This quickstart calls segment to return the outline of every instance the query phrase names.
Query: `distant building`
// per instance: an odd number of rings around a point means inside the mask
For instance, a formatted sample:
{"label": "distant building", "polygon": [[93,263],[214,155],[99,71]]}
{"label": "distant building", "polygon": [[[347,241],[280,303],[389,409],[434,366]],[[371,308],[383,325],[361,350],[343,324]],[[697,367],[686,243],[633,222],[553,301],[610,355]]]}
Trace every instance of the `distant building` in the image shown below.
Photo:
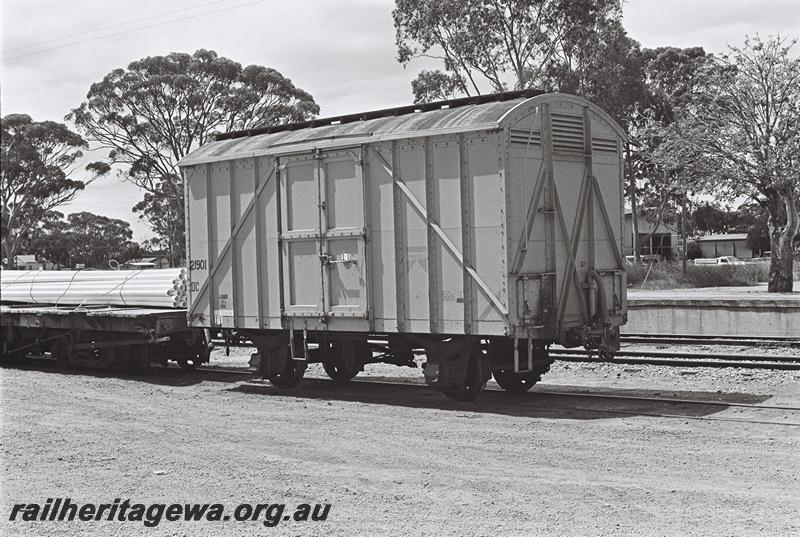
{"label": "distant building", "polygon": [[[640,255],[651,256],[658,256],[662,259],[674,259],[679,257],[678,245],[679,241],[677,230],[671,228],[662,223],[656,228],[649,222],[643,218],[639,218],[638,223]],[[633,248],[633,217],[631,208],[626,208],[624,217],[624,234],[623,238],[624,252],[626,256],[634,255]]]}
{"label": "distant building", "polygon": [[53,270],[56,266],[51,262],[42,257],[37,258],[37,255],[29,255],[17,255],[14,259],[15,261],[14,266],[20,270]]}
{"label": "distant building", "polygon": [[732,234],[714,234],[699,238],[695,242],[699,245],[703,258],[715,258],[723,256],[733,256],[742,259],[754,258],[753,250],[747,246],[746,241],[747,237],[747,233],[734,233]]}
{"label": "distant building", "polygon": [[130,260],[123,265],[124,268],[133,269],[165,268],[169,268],[170,266],[169,259],[164,256],[152,256],[150,257],[144,257]]}

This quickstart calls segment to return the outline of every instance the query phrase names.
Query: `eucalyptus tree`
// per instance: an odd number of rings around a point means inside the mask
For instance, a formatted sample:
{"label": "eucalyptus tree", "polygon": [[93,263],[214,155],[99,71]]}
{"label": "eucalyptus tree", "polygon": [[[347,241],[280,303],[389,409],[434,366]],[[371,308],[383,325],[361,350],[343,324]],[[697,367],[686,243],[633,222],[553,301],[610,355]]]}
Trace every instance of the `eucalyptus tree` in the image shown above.
{"label": "eucalyptus tree", "polygon": [[183,156],[212,139],[214,133],[247,129],[308,119],[319,113],[319,108],[310,94],[299,88],[275,69],[257,65],[243,66],[212,51],[201,49],[192,54],[178,53],[144,58],[109,73],[100,81],[91,85],[85,101],[67,116],[89,139],[108,151],[107,164],[118,168],[123,176],[145,191],[145,197],[134,209],[147,220],[170,253],[174,263],[180,262],[184,256],[183,182],[176,164]]}
{"label": "eucalyptus tree", "polygon": [[798,209],[800,205],[800,59],[793,48],[797,41],[778,36],[765,40],[759,37],[747,38],[743,47],[730,47],[729,53],[715,58],[709,65],[684,106],[676,113],[676,120],[664,134],[665,138],[658,155],[661,161],[686,169],[693,177],[705,177],[707,192],[730,199],[746,198],[762,206],[768,214],[771,249],[768,289],[772,292],[788,292],[792,290],[794,242],[800,232]]}
{"label": "eucalyptus tree", "polygon": [[2,178],[0,185],[0,201],[2,205],[2,256],[11,266],[21,245],[48,213],[73,200],[84,187],[98,176],[108,172],[108,167],[100,163],[87,164],[83,178],[74,178],[78,171],[78,162],[87,146],[85,140],[63,124],[51,121],[35,121],[27,114],[10,114],[2,118],[2,129],[0,167]]}
{"label": "eucalyptus tree", "polygon": [[[562,79],[567,75],[573,77],[573,86],[585,74],[593,51],[620,28],[622,12],[620,0],[397,0],[393,14],[399,61],[406,65],[416,58],[432,58],[441,61],[441,68],[422,71],[412,85],[417,103],[458,95],[471,95],[531,87],[557,75]],[[590,41],[595,48],[586,46]]]}

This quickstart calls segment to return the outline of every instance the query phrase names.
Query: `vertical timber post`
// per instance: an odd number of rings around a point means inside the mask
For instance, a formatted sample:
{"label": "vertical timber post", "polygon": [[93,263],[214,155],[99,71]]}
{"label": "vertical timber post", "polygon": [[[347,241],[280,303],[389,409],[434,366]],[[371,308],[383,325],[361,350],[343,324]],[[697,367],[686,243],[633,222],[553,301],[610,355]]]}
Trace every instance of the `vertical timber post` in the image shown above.
{"label": "vertical timber post", "polygon": [[326,295],[329,287],[329,267],[321,260],[328,254],[327,229],[327,213],[326,209],[327,197],[327,180],[326,171],[324,165],[323,155],[320,149],[314,149],[314,174],[318,189],[318,250],[320,258],[320,289],[319,306],[321,318],[324,321],[327,315],[327,299]]}
{"label": "vertical timber post", "polygon": [[398,183],[400,175],[398,145],[396,141],[392,141],[390,146],[391,156],[393,219],[393,237],[395,261],[395,283],[397,332],[405,332],[405,305],[406,301],[405,284],[405,247],[404,240],[405,234],[402,201],[402,195]]}
{"label": "vertical timber post", "polygon": [[472,203],[471,187],[468,163],[468,149],[466,140],[463,134],[458,134],[459,159],[461,223],[462,239],[462,254],[463,302],[464,334],[472,334],[473,312],[473,303],[472,280],[467,268],[472,263],[472,225],[471,221]]}
{"label": "vertical timber post", "polygon": [[595,183],[593,173],[592,123],[588,107],[584,107],[583,113],[584,119],[584,140],[586,160],[586,174],[585,178],[588,182],[587,216],[588,266],[589,271],[594,271],[596,266],[595,247],[595,229],[594,206],[594,191]]}
{"label": "vertical timber post", "polygon": [[237,284],[239,277],[237,271],[237,266],[236,257],[237,253],[235,232],[238,218],[236,214],[235,191],[235,174],[236,160],[229,160],[229,210],[230,240],[231,246],[230,250],[231,262],[231,306],[233,322],[233,327],[237,325],[238,309]]}
{"label": "vertical timber post", "polygon": [[[190,265],[189,261],[191,258],[190,237],[189,228],[190,230],[189,191],[189,172],[181,168],[181,175],[183,179],[184,207],[184,218],[185,230],[184,234],[185,252],[185,265],[187,269]],[[187,315],[191,312],[190,305],[194,304],[191,286],[191,272],[188,272],[189,280],[189,284],[187,287]],[[197,166],[191,167],[191,176],[195,175]],[[191,326],[191,319],[186,320]]]}
{"label": "vertical timber post", "polygon": [[[548,296],[545,300],[545,306],[551,311],[543,312],[545,318],[552,321],[554,312],[558,311],[558,305],[554,302],[557,300],[558,276],[556,258],[555,205],[555,189],[553,155],[552,127],[549,103],[543,103],[542,108],[542,137],[543,153],[545,164],[545,194],[543,202],[543,207],[545,227],[545,238],[546,272],[551,273],[552,277],[548,291]],[[550,328],[556,335],[560,328],[556,319],[555,325]]]}
{"label": "vertical timber post", "polygon": [[258,157],[253,157],[253,175],[254,197],[254,214],[255,222],[254,226],[256,258],[256,279],[257,301],[257,324],[258,328],[264,327],[264,319],[266,316],[264,310],[264,284],[263,280],[264,268],[264,249],[262,243],[264,239],[263,221],[263,216],[261,208],[261,204],[259,184],[259,173],[260,169]]}
{"label": "vertical timber post", "polygon": [[364,259],[363,263],[364,277],[366,281],[365,311],[371,332],[375,330],[375,316],[371,309],[374,303],[373,291],[375,282],[369,277],[376,272],[371,267],[372,256],[370,240],[371,218],[371,201],[369,157],[369,146],[363,143],[360,147],[360,153],[356,162],[356,174],[361,173],[362,203],[363,227],[363,237]]}
{"label": "vertical timber post", "polygon": [[439,311],[438,266],[439,268],[436,236],[433,227],[437,220],[436,201],[436,192],[434,176],[432,150],[430,137],[424,137],[425,178],[426,194],[426,210],[427,220],[426,224],[427,238],[427,259],[429,302],[429,325],[431,333],[436,333],[439,325]]}
{"label": "vertical timber post", "polygon": [[286,310],[286,298],[285,281],[284,249],[283,232],[284,226],[283,217],[283,208],[284,202],[282,189],[281,162],[279,157],[275,157],[272,161],[274,169],[276,213],[277,245],[278,266],[279,268],[278,273],[279,305],[279,309],[283,324],[284,313]]}
{"label": "vertical timber post", "polygon": [[212,200],[211,163],[206,164],[206,179],[207,183],[206,188],[207,229],[208,241],[207,250],[208,260],[207,264],[208,270],[208,283],[207,287],[209,307],[210,325],[214,327],[215,313],[215,290],[213,278],[213,269],[215,265],[215,260],[213,254],[213,242],[216,238],[216,228],[214,207],[216,200]]}

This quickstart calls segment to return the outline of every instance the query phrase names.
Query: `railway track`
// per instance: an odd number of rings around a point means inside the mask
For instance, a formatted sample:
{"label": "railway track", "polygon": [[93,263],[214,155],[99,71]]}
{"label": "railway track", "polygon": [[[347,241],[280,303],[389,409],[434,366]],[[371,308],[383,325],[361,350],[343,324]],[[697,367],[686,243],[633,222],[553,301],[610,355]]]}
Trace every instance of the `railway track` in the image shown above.
{"label": "railway track", "polygon": [[560,360],[574,362],[605,363],[635,365],[656,365],[680,367],[702,367],[713,368],[732,367],[753,369],[800,370],[800,356],[721,354],[716,353],[678,352],[667,352],[624,350],[616,352],[612,358],[598,358],[597,353],[579,349],[556,349],[550,348],[550,354]]}
{"label": "railway track", "polygon": [[[631,365],[654,365],[680,367],[702,367],[713,368],[732,367],[752,369],[800,370],[800,355],[741,354],[686,351],[671,352],[667,351],[638,350],[629,348],[616,352],[612,358],[600,358],[597,353],[580,349],[564,349],[551,346],[550,354],[563,361],[597,363],[611,363]],[[633,336],[622,336],[621,343],[631,345],[655,345],[668,344],[692,346],[701,346],[715,345],[756,347],[763,346],[792,348],[800,345],[800,340],[795,339],[711,337],[707,336],[652,336],[637,335]],[[236,346],[253,347],[251,343],[240,343]],[[214,344],[225,345],[224,340],[214,340]]]}
{"label": "railway track", "polygon": [[666,344],[699,345],[744,346],[752,346],[783,347],[800,348],[800,338],[783,338],[750,336],[746,337],[728,336],[684,335],[659,335],[637,334],[623,334],[620,338],[621,343],[638,344]]}

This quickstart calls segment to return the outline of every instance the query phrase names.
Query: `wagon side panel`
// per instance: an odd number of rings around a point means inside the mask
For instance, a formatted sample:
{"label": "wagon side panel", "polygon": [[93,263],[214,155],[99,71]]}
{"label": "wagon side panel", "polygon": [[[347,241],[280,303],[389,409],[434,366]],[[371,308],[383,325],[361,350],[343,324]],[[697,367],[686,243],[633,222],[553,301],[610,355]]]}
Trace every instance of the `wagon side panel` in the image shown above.
{"label": "wagon side panel", "polygon": [[255,291],[258,301],[259,318],[262,328],[275,329],[282,329],[281,312],[282,297],[281,292],[281,265],[279,241],[280,231],[279,192],[279,169],[277,160],[272,157],[258,157],[256,171],[258,185],[254,215],[257,221],[255,246],[257,262],[253,268],[256,273],[256,285],[249,290]]}
{"label": "wagon side panel", "polygon": [[506,213],[505,172],[502,168],[501,144],[496,133],[465,137],[466,163],[466,186],[471,204],[468,214],[469,224],[468,238],[470,242],[469,279],[471,283],[473,333],[485,335],[503,335],[506,330],[508,303],[506,245]]}
{"label": "wagon side panel", "polygon": [[231,218],[233,238],[231,260],[232,293],[230,307],[232,311],[235,328],[259,328],[258,295],[252,292],[257,286],[256,262],[257,264],[256,242],[255,191],[256,164],[254,159],[239,159],[232,162],[231,193]]}
{"label": "wagon side panel", "polygon": [[406,250],[401,197],[402,193],[393,180],[397,149],[395,141],[368,145],[364,156],[368,173],[367,205],[368,225],[367,247],[369,251],[369,270],[371,277],[371,309],[374,331],[403,332],[405,328],[405,291],[407,284],[404,253]]}

